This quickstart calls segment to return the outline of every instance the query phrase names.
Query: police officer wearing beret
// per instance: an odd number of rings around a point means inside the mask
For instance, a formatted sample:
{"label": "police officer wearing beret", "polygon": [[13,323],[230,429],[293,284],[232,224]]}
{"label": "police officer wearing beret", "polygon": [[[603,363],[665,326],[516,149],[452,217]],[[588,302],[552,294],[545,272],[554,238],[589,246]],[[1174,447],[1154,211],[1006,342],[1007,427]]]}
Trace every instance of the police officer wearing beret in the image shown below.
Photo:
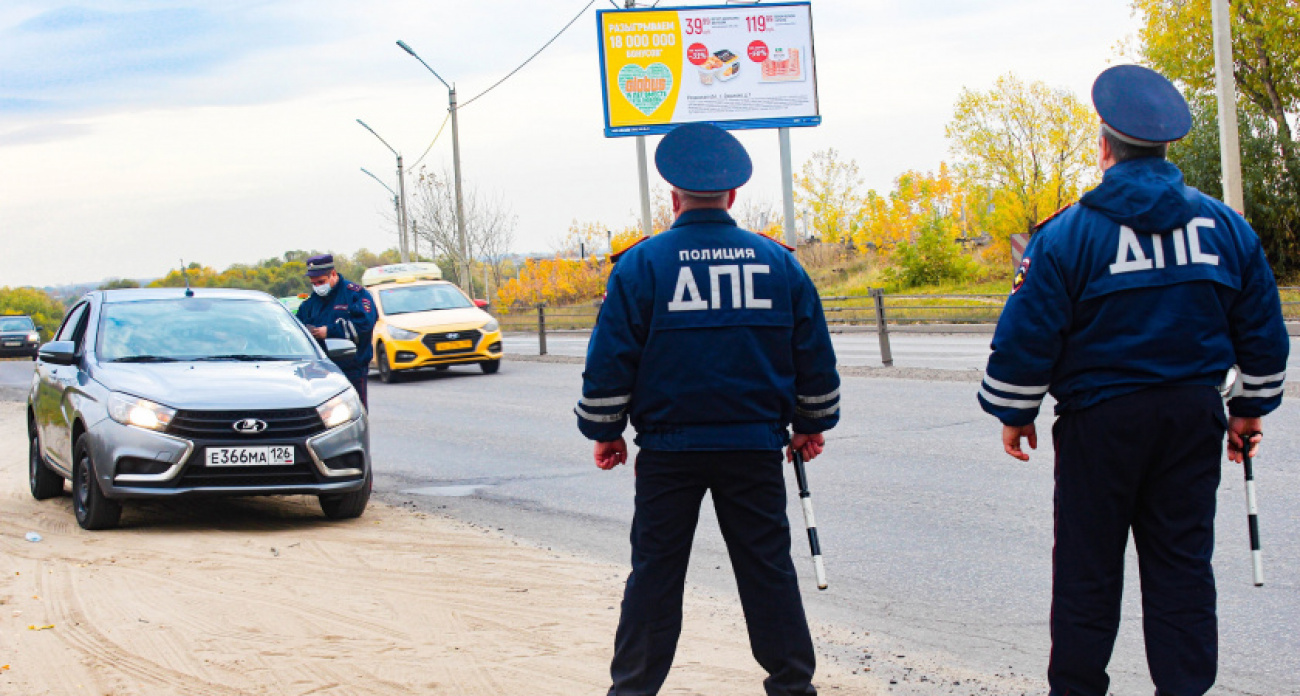
{"label": "police officer wearing beret", "polygon": [[[1184,184],[1181,172],[1165,159],[1167,144],[1183,137],[1191,127],[1191,112],[1175,87],[1161,75],[1143,67],[1122,64],[1102,72],[1093,86],[1092,99],[1101,120],[1099,152],[1103,183],[1038,228],[1026,250],[1015,284],[997,329],[978,402],[1003,423],[1003,449],[1015,459],[1029,460],[1020,442],[1036,447],[1035,416],[1048,392],[1057,400],[1053,437],[1056,451],[1055,526],[1049,679],[1053,696],[1104,696],[1110,683],[1106,672],[1120,618],[1125,549],[1130,530],[1138,550],[1144,634],[1149,668],[1158,696],[1203,695],[1215,681],[1217,666],[1216,596],[1212,566],[1215,506],[1225,430],[1231,460],[1240,461],[1243,446],[1257,449],[1262,417],[1280,405],[1289,346],[1276,285],[1256,234],[1236,211]],[[1234,364],[1239,366],[1243,391],[1228,401],[1228,417],[1218,387]]]}
{"label": "police officer wearing beret", "polygon": [[370,293],[358,284],[350,282],[336,271],[332,254],[312,256],[307,261],[307,276],[312,285],[313,294],[306,299],[297,310],[297,317],[320,342],[329,337],[351,340],[356,346],[355,357],[336,362],[357,391],[363,404],[368,408],[366,381],[373,352],[372,335],[377,316]]}
{"label": "police officer wearing beret", "polygon": [[781,449],[788,444],[811,460],[823,450],[823,436],[839,419],[839,382],[831,342],[815,286],[787,248],[765,237],[739,228],[727,212],[753,169],[748,155],[734,136],[710,124],[680,125],[663,138],[654,156],[657,169],[672,187],[673,227],[626,250],[612,271],[586,360],[582,398],[575,410],[580,431],[595,442],[595,464],[606,471],[626,461],[627,449],[622,434],[629,420],[637,432],[635,513],[631,532],[632,570],[626,584],[611,670],[611,696],[657,694],[668,673],[681,629],[684,582],[702,497],[710,491],[737,580],[755,658],[770,675],[764,683],[768,695],[813,694],[814,653],[791,558]]}

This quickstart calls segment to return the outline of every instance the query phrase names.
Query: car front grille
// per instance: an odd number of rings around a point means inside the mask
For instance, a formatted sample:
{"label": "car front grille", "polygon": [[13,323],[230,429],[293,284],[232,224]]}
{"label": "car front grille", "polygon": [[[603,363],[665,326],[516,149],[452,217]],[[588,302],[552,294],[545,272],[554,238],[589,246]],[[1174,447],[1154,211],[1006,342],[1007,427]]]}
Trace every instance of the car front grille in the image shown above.
{"label": "car front grille", "polygon": [[[325,426],[315,408],[294,409],[231,411],[207,411],[185,410],[178,411],[166,430],[168,434],[193,440],[223,440],[232,445],[247,441],[279,440],[309,437],[325,430]],[[235,424],[248,420],[257,421],[265,424],[265,428],[257,432],[236,430]]]}
{"label": "car front grille", "polygon": [[[473,329],[460,331],[444,332],[426,334],[421,340],[434,356],[453,355],[474,352],[482,335],[480,331]],[[468,347],[439,351],[436,344],[451,342],[464,341],[471,341]]]}

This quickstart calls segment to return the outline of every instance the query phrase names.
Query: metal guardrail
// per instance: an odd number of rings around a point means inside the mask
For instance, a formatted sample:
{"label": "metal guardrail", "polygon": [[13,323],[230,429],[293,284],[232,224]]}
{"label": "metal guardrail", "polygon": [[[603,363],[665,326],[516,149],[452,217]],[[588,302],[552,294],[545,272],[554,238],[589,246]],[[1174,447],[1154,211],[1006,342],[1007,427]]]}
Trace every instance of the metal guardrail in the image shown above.
{"label": "metal guardrail", "polygon": [[[921,295],[888,295],[881,289],[873,288],[865,295],[825,296],[821,298],[828,325],[841,328],[851,326],[874,327],[879,336],[883,364],[888,366],[893,364],[889,340],[889,325],[958,324],[996,324],[1004,307],[1007,295],[976,294]],[[588,331],[594,328],[599,311],[599,302],[588,305],[577,305],[551,309],[544,303],[529,307],[515,307],[496,316],[503,329],[518,331],[537,331],[539,335],[539,355],[546,355],[546,333],[569,331]],[[1300,287],[1279,287],[1284,318],[1289,321],[1300,321]]]}

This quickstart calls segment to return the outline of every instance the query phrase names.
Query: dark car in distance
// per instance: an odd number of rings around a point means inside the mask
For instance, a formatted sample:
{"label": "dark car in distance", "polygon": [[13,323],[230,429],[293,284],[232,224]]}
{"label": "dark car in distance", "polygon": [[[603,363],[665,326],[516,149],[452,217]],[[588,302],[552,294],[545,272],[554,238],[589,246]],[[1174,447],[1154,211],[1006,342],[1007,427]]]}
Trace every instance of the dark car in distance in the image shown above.
{"label": "dark car in distance", "polygon": [[38,352],[40,339],[37,327],[29,316],[21,315],[0,316],[0,357],[28,357],[35,361]]}

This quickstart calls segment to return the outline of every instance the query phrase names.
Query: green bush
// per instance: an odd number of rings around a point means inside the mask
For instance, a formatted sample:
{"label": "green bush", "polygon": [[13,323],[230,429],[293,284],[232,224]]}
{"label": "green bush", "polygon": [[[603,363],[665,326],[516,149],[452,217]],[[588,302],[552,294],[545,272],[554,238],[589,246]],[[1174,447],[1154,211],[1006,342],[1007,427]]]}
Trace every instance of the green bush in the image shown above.
{"label": "green bush", "polygon": [[978,265],[964,254],[948,219],[932,218],[922,226],[913,242],[900,244],[892,254],[892,265],[883,274],[885,281],[895,289],[938,284],[946,282],[962,282],[975,279],[980,273]]}

